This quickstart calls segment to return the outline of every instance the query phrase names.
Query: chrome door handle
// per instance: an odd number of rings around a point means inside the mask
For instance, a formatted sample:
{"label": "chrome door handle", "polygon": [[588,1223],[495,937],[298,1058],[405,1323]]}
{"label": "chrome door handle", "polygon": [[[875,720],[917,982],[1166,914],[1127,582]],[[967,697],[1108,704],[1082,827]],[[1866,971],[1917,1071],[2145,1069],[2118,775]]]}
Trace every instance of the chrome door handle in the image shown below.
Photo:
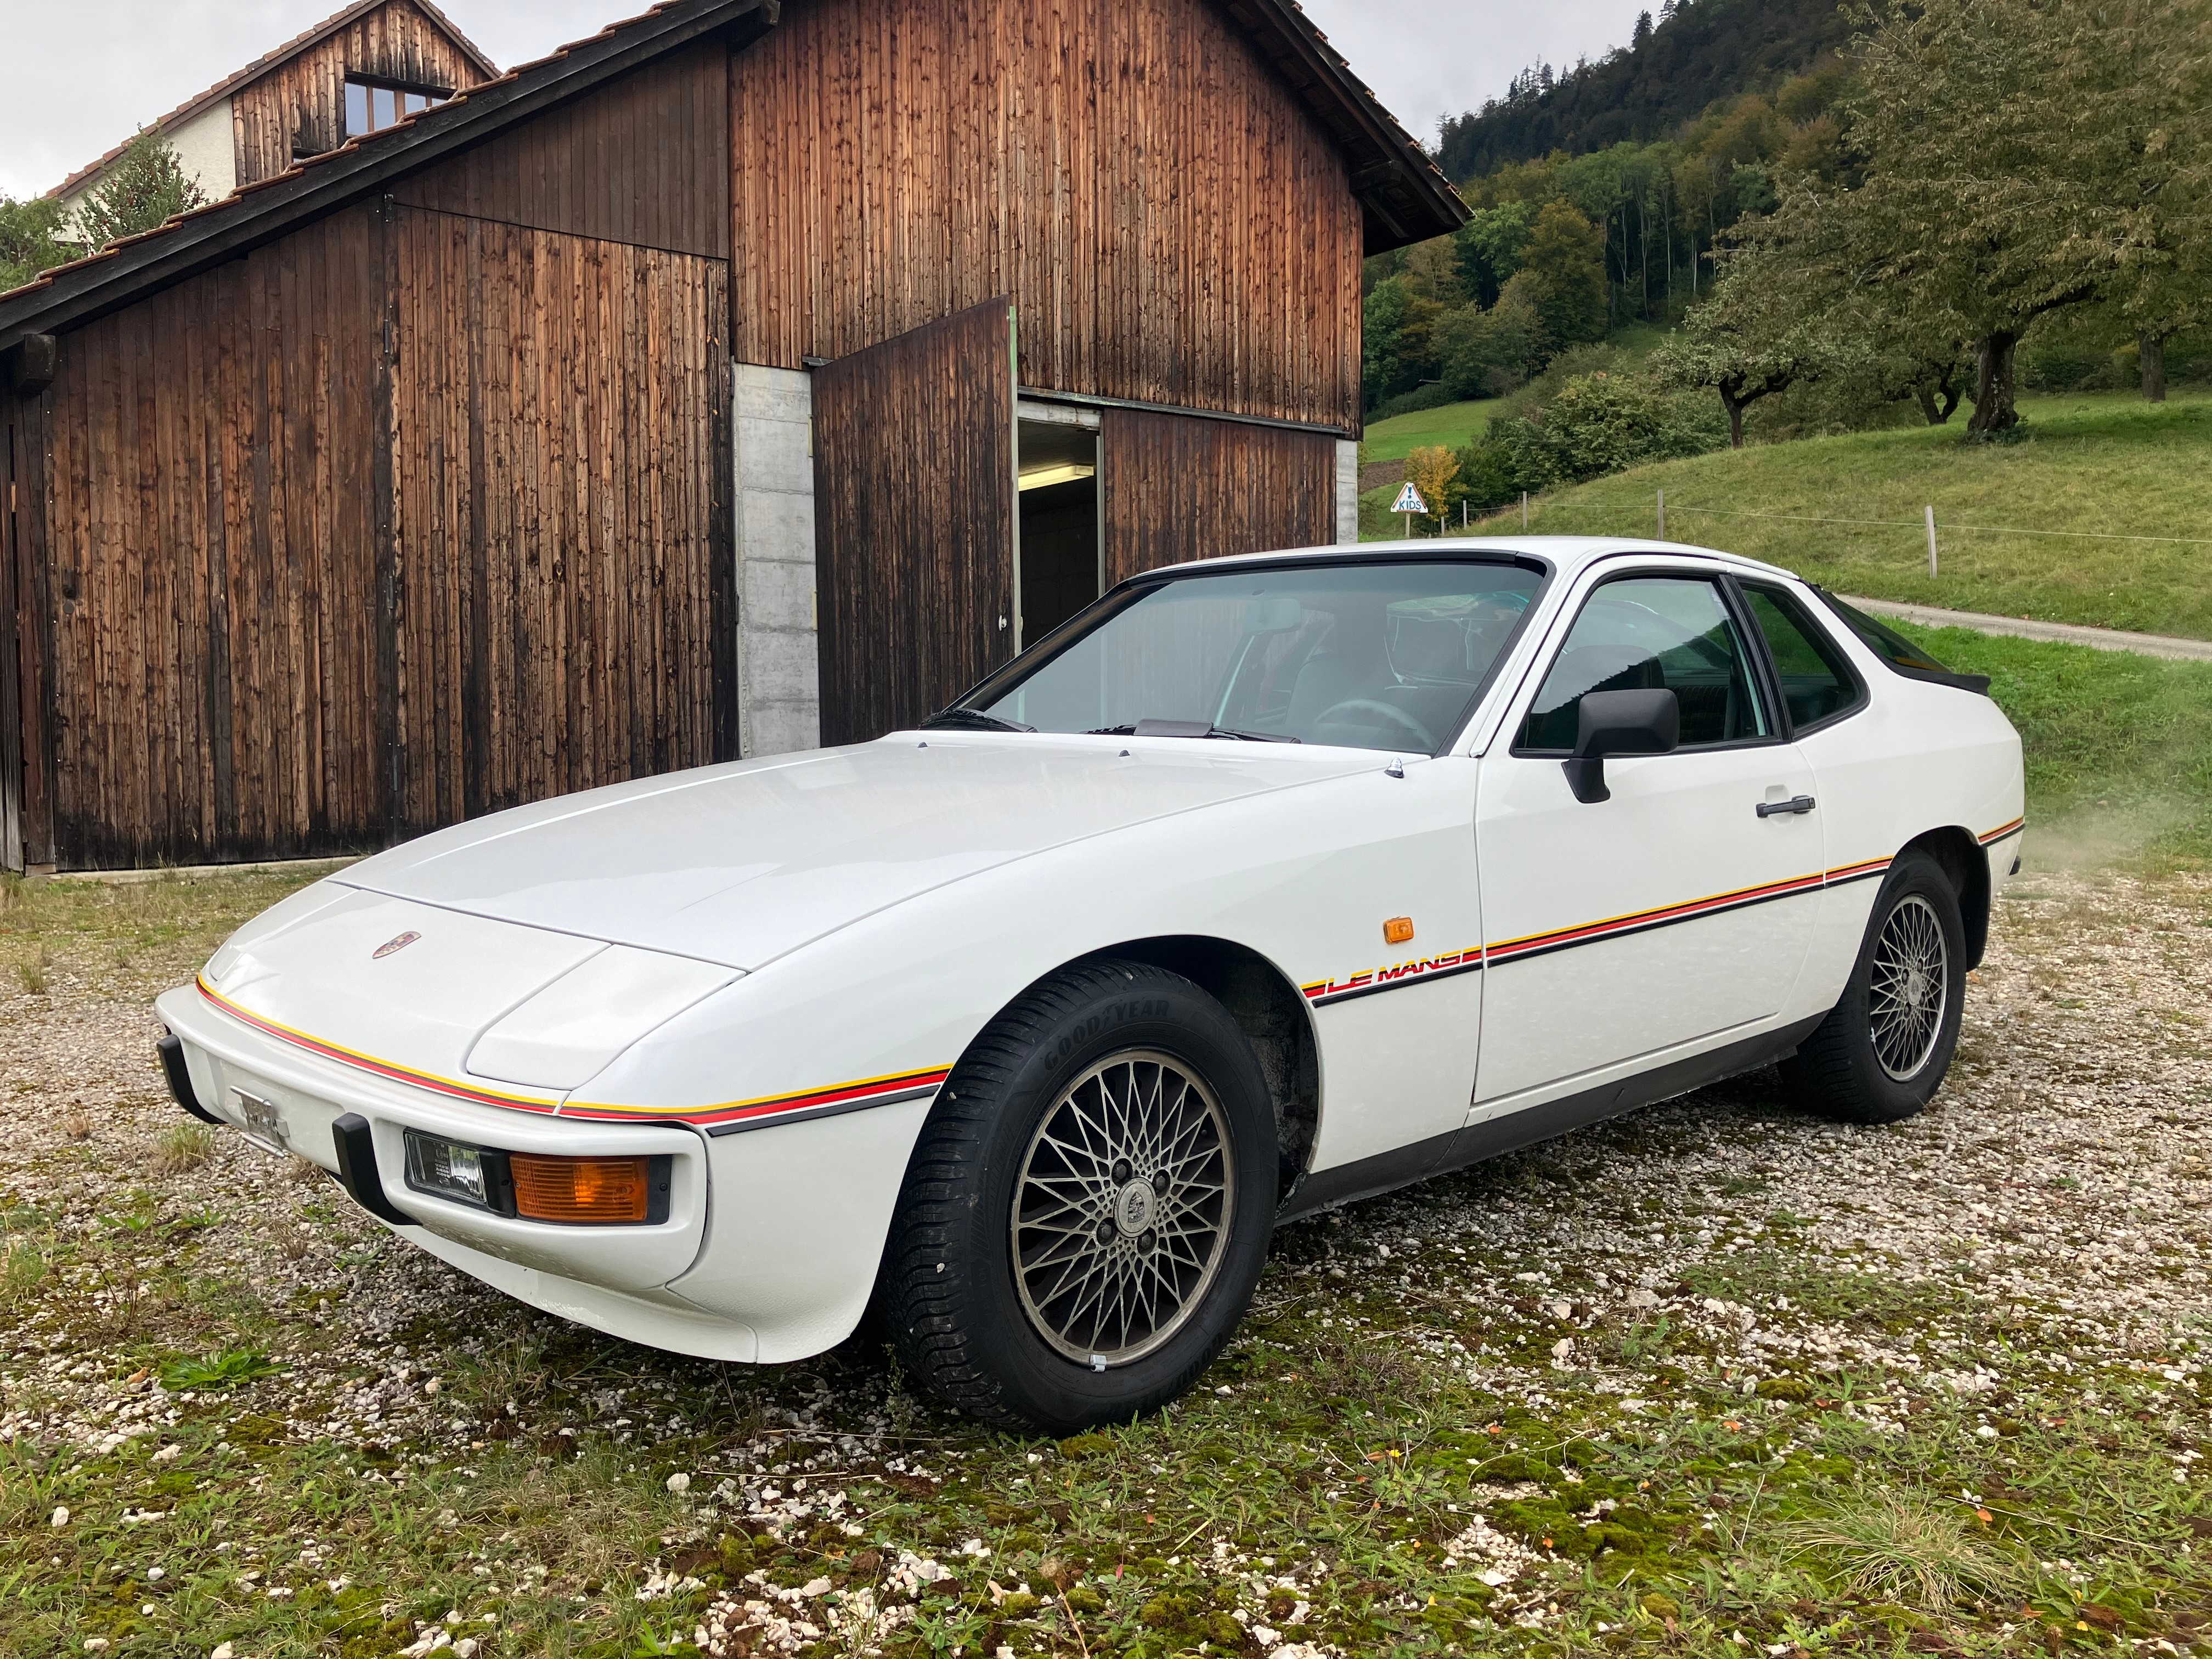
{"label": "chrome door handle", "polygon": [[1815,799],[1808,795],[1801,795],[1789,800],[1773,803],[1762,802],[1756,805],[1756,815],[1762,820],[1779,815],[1802,815],[1815,810]]}

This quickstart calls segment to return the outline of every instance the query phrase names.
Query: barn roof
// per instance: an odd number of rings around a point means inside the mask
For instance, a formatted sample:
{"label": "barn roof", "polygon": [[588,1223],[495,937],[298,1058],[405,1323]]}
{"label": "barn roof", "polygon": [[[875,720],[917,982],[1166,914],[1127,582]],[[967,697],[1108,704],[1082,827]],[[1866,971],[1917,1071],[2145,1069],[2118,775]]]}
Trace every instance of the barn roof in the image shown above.
{"label": "barn roof", "polygon": [[[166,131],[187,120],[240,88],[267,75],[386,3],[389,0],[358,0],[177,106],[153,124],[155,130]],[[497,65],[462,33],[430,0],[412,0],[412,3],[439,27],[488,80],[500,76]],[[49,198],[64,196],[112,164],[125,154],[132,141],[127,138],[46,193]]]}
{"label": "barn roof", "polygon": [[[113,244],[0,296],[0,352],[34,333],[57,332],[91,319],[385,187],[402,175],[465,149],[673,50],[716,34],[744,45],[775,27],[781,0],[664,0],[663,3],[384,129]],[[1214,0],[1247,33],[1334,137],[1350,161],[1352,189],[1364,207],[1369,253],[1445,234],[1466,222],[1468,208],[1424,153],[1292,0]]]}

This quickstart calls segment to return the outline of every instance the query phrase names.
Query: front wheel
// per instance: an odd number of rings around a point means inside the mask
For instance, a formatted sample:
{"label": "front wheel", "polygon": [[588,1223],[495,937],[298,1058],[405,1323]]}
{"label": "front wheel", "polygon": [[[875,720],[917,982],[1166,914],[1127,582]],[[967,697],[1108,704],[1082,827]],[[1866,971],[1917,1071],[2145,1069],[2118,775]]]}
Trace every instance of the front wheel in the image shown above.
{"label": "front wheel", "polygon": [[1838,1005],[1781,1068],[1784,1083],[1800,1104],[1823,1115],[1848,1122],[1878,1124],[1899,1121],[1921,1112],[1945,1078],[1958,1042],[1966,978],[1964,934],[1957,896],[1940,864],[1915,851],[1897,860],[1880,891],[1853,973]]}
{"label": "front wheel", "polygon": [[1253,1294],[1272,1230],[1277,1161],[1272,1109],[1259,1065],[1241,1030],[1222,1006],[1188,979],[1144,963],[1106,960],[1062,971],[1036,986],[992,1024],[953,1073],[924,1128],[902,1191],[886,1255],[882,1297],[896,1347],[915,1377],[948,1403],[1000,1426],[1066,1434],[1153,1409],[1184,1392],[1226,1342]]}

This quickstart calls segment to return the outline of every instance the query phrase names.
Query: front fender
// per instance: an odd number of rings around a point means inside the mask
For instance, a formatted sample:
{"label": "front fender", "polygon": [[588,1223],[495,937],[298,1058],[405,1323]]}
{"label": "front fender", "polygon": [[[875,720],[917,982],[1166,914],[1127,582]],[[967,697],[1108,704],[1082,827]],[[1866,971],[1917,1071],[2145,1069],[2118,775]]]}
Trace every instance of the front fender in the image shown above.
{"label": "front fender", "polygon": [[[1297,792],[1223,805],[1060,846],[915,896],[770,962],[688,1010],[633,1047],[563,1103],[562,1115],[681,1118],[703,1127],[713,1150],[713,1212],[708,1244],[694,1270],[672,1288],[759,1329],[763,1360],[812,1352],[850,1330],[871,1291],[899,1187],[931,1100],[975,1038],[1021,991],[1063,965],[1133,940],[1168,935],[1218,938],[1253,951],[1296,985],[1375,965],[1385,917],[1417,913],[1437,945],[1480,942],[1471,833],[1472,762],[1418,762],[1397,776],[1374,771],[1333,777]],[[1472,1048],[1376,1035],[1373,1022],[1437,1018],[1437,997],[1475,997],[1479,975],[1425,992],[1350,1003],[1314,1018],[1323,1103],[1316,1165],[1364,1154],[1359,1127],[1394,1133],[1365,1103],[1430,1100],[1455,1128],[1472,1086]]]}

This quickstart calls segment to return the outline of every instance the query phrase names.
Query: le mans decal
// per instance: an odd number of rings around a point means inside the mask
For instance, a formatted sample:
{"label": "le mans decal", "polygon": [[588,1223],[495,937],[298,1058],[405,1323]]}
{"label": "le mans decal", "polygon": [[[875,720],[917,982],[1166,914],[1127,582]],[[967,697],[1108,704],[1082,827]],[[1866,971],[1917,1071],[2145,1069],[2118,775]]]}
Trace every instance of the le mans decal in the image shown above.
{"label": "le mans decal", "polygon": [[1477,946],[1419,958],[1352,975],[1343,981],[1328,980],[1306,985],[1300,988],[1311,1005],[1318,1006],[1397,988],[1413,981],[1443,977],[1482,969],[1482,947]]}

